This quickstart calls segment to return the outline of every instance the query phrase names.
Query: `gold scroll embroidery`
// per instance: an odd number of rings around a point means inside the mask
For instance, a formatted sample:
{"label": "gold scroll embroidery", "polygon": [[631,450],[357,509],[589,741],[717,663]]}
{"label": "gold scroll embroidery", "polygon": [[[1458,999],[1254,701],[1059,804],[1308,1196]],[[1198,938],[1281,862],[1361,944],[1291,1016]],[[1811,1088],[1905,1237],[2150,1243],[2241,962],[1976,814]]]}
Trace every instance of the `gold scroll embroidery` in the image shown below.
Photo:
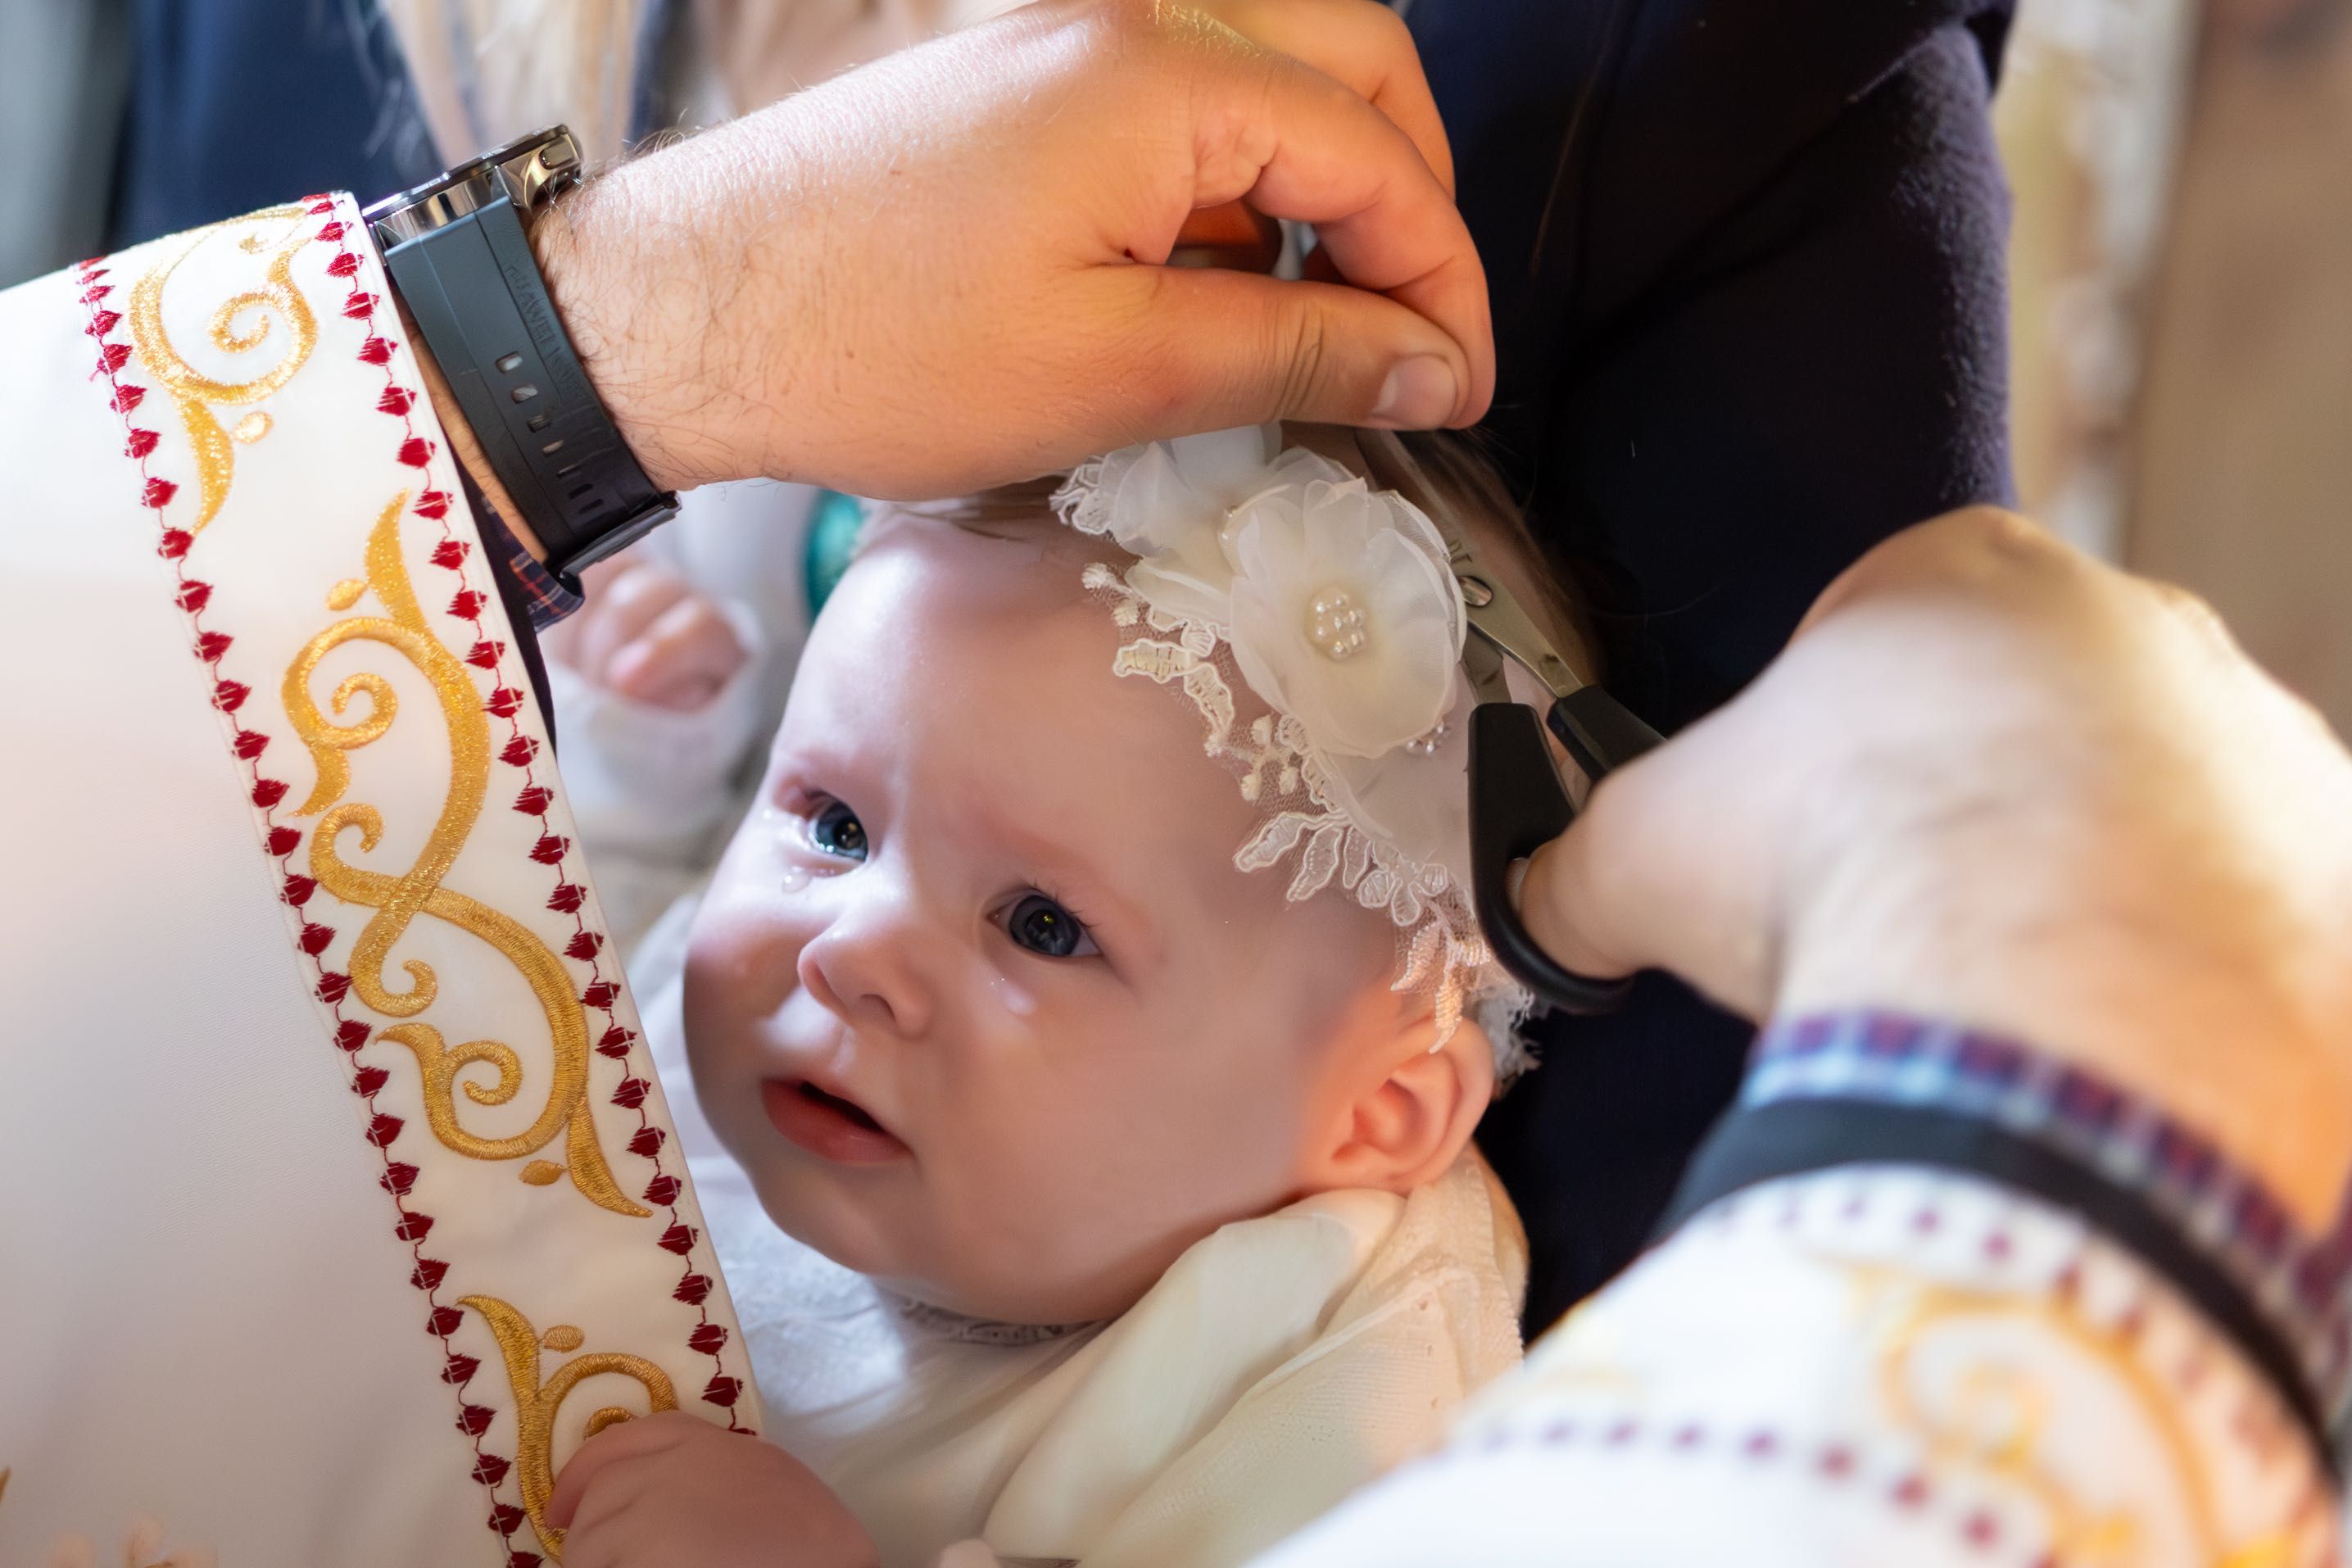
{"label": "gold scroll embroidery", "polygon": [[[547,1524],[544,1512],[554,1489],[552,1463],[554,1423],[563,1402],[583,1378],[614,1373],[637,1381],[648,1394],[648,1415],[677,1409],[673,1383],[658,1366],[640,1357],[614,1352],[583,1354],[564,1363],[542,1381],[541,1373],[541,1338],[522,1314],[502,1300],[470,1294],[459,1302],[482,1316],[497,1340],[516,1401],[518,1426],[517,1478],[526,1513],[551,1557],[561,1562],[565,1532]],[[592,1437],[610,1426],[635,1418],[628,1409],[608,1405],[589,1415],[583,1427],[583,1437]],[[585,1340],[577,1328],[558,1324],[548,1331],[544,1343],[562,1353],[577,1348]]]}
{"label": "gold scroll embroidery", "polygon": [[[382,1036],[408,1048],[421,1070],[427,1122],[442,1145],[474,1160],[508,1161],[534,1154],[564,1131],[570,1174],[578,1191],[604,1208],[636,1218],[652,1213],[619,1191],[600,1145],[587,1099],[589,1047],[585,1012],[560,958],[520,921],[442,885],[478,818],[488,786],[490,754],[488,725],[478,692],[461,661],[430,633],[401,560],[399,522],[408,498],[404,491],[384,510],[369,535],[365,583],[390,614],[340,620],[306,644],[289,668],[282,692],[286,712],[314,760],[318,783],[296,815],[324,814],[312,838],[309,868],[321,888],[348,902],[376,910],[354,945],[349,966],[353,992],[366,1005],[391,1017],[414,1020],[436,1000],[437,976],[422,960],[405,962],[406,989],[387,989],[383,967],[412,921],[421,913],[457,926],[495,949],[528,981],[547,1023],[551,1045],[552,1081],[544,1108],[525,1131],[496,1139],[470,1132],[458,1121],[457,1090],[478,1106],[510,1103],[522,1085],[520,1058],[508,1043],[486,1037],[449,1047],[434,1025],[419,1021],[386,1027]],[[349,675],[335,688],[330,704],[339,719],[362,693],[368,700],[365,717],[340,723],[321,712],[310,688],[327,653],[354,640],[392,647],[426,678],[438,698],[449,743],[449,784],[438,818],[416,863],[396,877],[346,863],[336,846],[346,830],[356,830],[362,853],[375,849],[384,826],[378,808],[362,802],[337,805],[351,784],[348,753],[386,734],[398,715],[397,699],[384,677],[368,670]],[[494,1081],[460,1080],[460,1074],[478,1062],[494,1069]],[[361,595],[339,584],[331,603],[346,609]],[[523,1179],[544,1185],[543,1162],[532,1162]]]}
{"label": "gold scroll embroidery", "polygon": [[[316,345],[317,318],[291,278],[293,256],[313,238],[304,207],[287,205],[195,230],[162,263],[134,284],[127,315],[136,350],[146,370],[173,397],[188,437],[199,479],[199,510],[189,532],[200,531],[217,515],[229,491],[235,463],[231,435],[225,431],[213,407],[251,405],[278,390],[300,369]],[[196,249],[225,230],[247,227],[237,247],[250,255],[270,249],[273,242],[267,226],[283,221],[289,227],[278,237],[261,287],[234,295],[216,308],[209,323],[212,343],[225,353],[245,354],[259,347],[269,336],[273,311],[285,321],[289,349],[278,362],[249,380],[227,383],[201,374],[178,354],[163,324],[163,293],[173,274]],[[256,412],[238,422],[233,440],[249,444],[268,432],[268,416]]]}
{"label": "gold scroll embroidery", "polygon": [[2179,1415],[2133,1348],[2127,1332],[2087,1322],[2065,1301],[2021,1301],[2006,1295],[1944,1286],[1904,1286],[1874,1269],[1860,1270],[1865,1291],[1904,1288],[1908,1300],[1883,1343],[1879,1370],[1882,1393],[1897,1422],[1921,1436],[1934,1460],[1974,1469],[2019,1489],[2033,1500],[2050,1527],[2050,1559],[2072,1568],[2115,1568],[2144,1560],[2141,1523],[2122,1512],[2088,1512],[2042,1460],[2040,1453],[2050,1414],[2049,1391],[2019,1369],[1983,1362],[1967,1367],[1950,1384],[1948,1407],[1938,1414],[1927,1409],[1915,1386],[1919,1350],[1938,1328],[1969,1321],[2014,1321],[2047,1332],[2104,1367],[2130,1397],[2168,1458],[2201,1561],[2221,1568],[2262,1568],[2286,1561],[2287,1542],[2269,1535],[2225,1551],[2210,1479]]}

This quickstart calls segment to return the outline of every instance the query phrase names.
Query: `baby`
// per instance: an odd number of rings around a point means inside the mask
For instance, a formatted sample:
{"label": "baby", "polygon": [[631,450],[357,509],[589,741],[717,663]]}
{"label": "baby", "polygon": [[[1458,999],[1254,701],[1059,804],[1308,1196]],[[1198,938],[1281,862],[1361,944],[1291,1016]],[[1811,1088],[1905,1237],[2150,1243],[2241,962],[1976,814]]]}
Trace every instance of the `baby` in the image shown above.
{"label": "baby", "polygon": [[[661,931],[634,968],[767,1405],[764,1432],[841,1499],[889,1568],[971,1562],[1200,1568],[1241,1563],[1439,1434],[1450,1406],[1517,1361],[1525,1239],[1470,1137],[1501,1081],[1524,1063],[1513,1028],[1526,1000],[1489,961],[1467,911],[1463,605],[1428,511],[1449,512],[1574,661],[1579,647],[1502,489],[1457,446],[1362,432],[1265,427],[1130,447],[1070,477],[938,507],[878,508],[809,638],[761,789],[694,916],[680,973],[664,984]],[[741,1485],[698,1484],[691,1506],[566,1475],[577,1549],[625,1535],[693,1563],[691,1543],[810,1526],[811,1495],[740,1440],[688,1433],[698,1479],[742,1469]]]}

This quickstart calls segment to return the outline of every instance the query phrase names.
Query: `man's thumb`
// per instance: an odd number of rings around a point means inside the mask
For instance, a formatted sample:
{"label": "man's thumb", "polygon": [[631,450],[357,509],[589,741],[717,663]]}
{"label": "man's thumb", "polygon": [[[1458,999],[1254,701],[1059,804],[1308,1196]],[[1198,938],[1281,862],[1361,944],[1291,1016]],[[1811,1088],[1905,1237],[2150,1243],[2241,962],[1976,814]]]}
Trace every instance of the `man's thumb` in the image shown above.
{"label": "man's thumb", "polygon": [[1151,338],[1139,361],[1142,374],[1132,392],[1150,407],[1189,406],[1197,428],[1216,428],[1285,419],[1395,428],[1432,428],[1469,423],[1484,411],[1467,405],[1467,359],[1461,346],[1421,314],[1380,294],[1337,283],[1279,280],[1248,273],[1214,269],[1150,268],[1153,296],[1144,315]]}
{"label": "man's thumb", "polygon": [[1653,967],[1672,971],[1724,1005],[1754,1017],[1769,1005],[1772,957],[1769,848],[1752,813],[1743,811],[1736,775],[1707,765],[1709,726],[1704,725],[1604,779],[1566,835],[1537,851],[1518,892],[1521,914],[1537,942],[1570,971],[1602,977]]}

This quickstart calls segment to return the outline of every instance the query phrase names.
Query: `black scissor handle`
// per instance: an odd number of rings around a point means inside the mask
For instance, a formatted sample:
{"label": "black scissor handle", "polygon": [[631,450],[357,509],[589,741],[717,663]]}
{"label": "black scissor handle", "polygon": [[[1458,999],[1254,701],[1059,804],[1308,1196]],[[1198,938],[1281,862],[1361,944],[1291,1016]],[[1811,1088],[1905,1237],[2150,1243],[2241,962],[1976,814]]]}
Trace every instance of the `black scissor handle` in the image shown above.
{"label": "black scissor handle", "polygon": [[[1510,866],[1565,832],[1575,816],[1534,710],[1519,704],[1496,702],[1478,705],[1471,715],[1469,780],[1475,912],[1487,942],[1506,970],[1555,1008],[1589,1013],[1612,1010],[1630,989],[1631,979],[1598,980],[1574,973],[1559,963],[1531,938],[1510,896]],[[1549,725],[1592,782],[1658,744],[1661,737],[1600,688],[1585,687],[1552,705]]]}
{"label": "black scissor handle", "polygon": [[1607,774],[1662,744],[1660,734],[1599,686],[1585,686],[1552,704],[1547,723],[1593,785]]}

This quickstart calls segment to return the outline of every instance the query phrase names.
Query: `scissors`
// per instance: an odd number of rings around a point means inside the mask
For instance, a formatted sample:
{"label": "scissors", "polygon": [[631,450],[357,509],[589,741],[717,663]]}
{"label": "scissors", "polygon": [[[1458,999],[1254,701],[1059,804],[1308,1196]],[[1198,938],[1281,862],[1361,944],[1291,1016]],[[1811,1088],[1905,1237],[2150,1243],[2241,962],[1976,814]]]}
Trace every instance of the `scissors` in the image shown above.
{"label": "scissors", "polygon": [[[1602,1012],[1620,1004],[1631,979],[1598,980],[1574,973],[1553,960],[1530,936],[1512,899],[1511,867],[1567,830],[1575,815],[1571,800],[1552,762],[1544,732],[1548,727],[1592,784],[1658,745],[1662,736],[1602,689],[1580,678],[1477,555],[1457,519],[1435,517],[1466,607],[1468,625],[1461,662],[1478,700],[1471,717],[1468,771],[1474,909],[1480,928],[1501,965],[1545,1002],[1570,1012]],[[1506,660],[1517,663],[1541,682],[1551,699],[1543,715],[1512,697],[1506,676]]]}

